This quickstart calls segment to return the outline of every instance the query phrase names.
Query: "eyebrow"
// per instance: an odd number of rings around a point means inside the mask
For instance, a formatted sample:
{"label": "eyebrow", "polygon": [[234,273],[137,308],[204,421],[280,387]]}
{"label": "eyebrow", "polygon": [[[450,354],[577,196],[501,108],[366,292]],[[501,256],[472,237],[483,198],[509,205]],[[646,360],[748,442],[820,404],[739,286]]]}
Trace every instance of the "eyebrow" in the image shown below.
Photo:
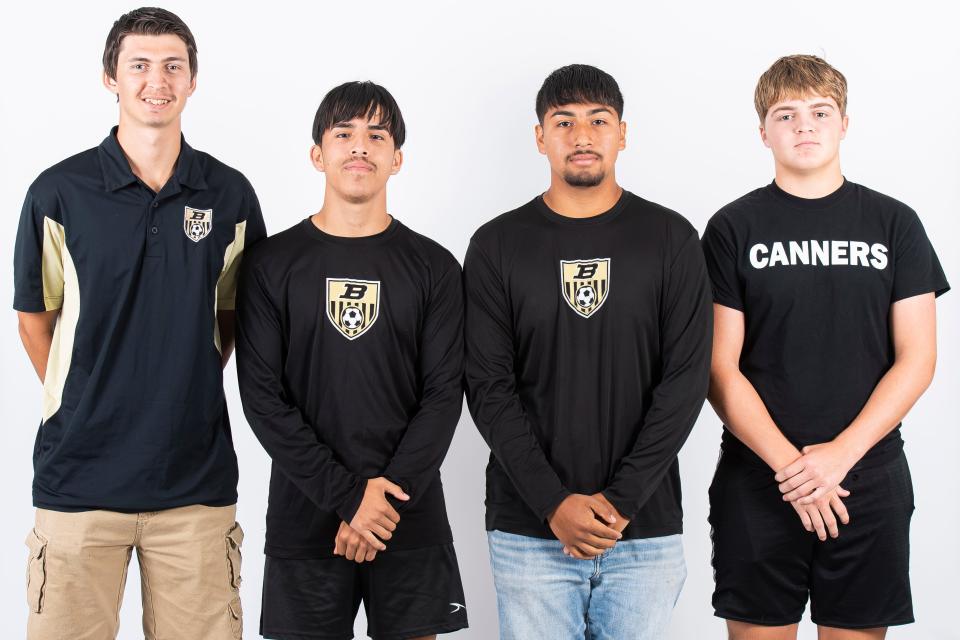
{"label": "eyebrow", "polygon": [[[153,62],[153,59],[146,57],[140,56],[128,58],[128,62]],[[178,56],[169,56],[171,57],[164,58],[161,62],[186,62],[186,59]]]}
{"label": "eyebrow", "polygon": [[810,106],[811,109],[823,108],[826,107],[832,109],[835,107],[832,104],[823,102],[824,103],[818,103]]}
{"label": "eyebrow", "polygon": [[[342,122],[338,122],[333,124],[331,128],[343,128],[352,129],[356,127],[350,121],[344,121]],[[378,130],[387,131],[388,127],[382,124],[369,124],[367,128],[373,130]]]}
{"label": "eyebrow", "polygon": [[[563,110],[558,110],[551,113],[550,117],[564,116],[565,117],[574,117],[577,115],[571,111]],[[598,113],[607,113],[612,114],[611,110],[606,107],[600,107],[590,110],[586,115],[594,115]]]}

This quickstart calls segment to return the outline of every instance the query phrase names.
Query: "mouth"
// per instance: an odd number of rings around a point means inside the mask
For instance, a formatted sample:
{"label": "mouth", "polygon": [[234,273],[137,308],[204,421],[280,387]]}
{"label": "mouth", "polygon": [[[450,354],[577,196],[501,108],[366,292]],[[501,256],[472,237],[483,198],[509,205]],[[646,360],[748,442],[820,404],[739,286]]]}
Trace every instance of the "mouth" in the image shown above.
{"label": "mouth", "polygon": [[593,153],[577,153],[568,157],[569,161],[574,164],[583,166],[591,164],[600,160],[600,155]]}
{"label": "mouth", "polygon": [[372,165],[366,163],[360,162],[352,162],[345,165],[344,169],[349,171],[366,172],[372,172],[374,168]]}
{"label": "mouth", "polygon": [[795,145],[795,148],[810,148],[815,146],[819,146],[819,143],[811,141],[804,141],[806,142],[802,142]]}
{"label": "mouth", "polygon": [[153,106],[164,106],[172,101],[168,98],[150,97],[143,97],[142,101]]}

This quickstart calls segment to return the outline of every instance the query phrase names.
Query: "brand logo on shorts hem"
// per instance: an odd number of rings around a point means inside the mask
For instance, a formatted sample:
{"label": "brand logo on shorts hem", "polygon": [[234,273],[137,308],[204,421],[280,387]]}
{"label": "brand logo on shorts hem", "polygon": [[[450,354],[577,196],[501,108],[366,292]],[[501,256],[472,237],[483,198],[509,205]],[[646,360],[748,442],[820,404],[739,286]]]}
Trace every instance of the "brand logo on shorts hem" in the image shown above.
{"label": "brand logo on shorts hem", "polygon": [[463,604],[452,602],[448,604],[450,604],[453,608],[451,612],[450,611],[451,614],[456,613],[462,610],[465,612],[466,608]]}

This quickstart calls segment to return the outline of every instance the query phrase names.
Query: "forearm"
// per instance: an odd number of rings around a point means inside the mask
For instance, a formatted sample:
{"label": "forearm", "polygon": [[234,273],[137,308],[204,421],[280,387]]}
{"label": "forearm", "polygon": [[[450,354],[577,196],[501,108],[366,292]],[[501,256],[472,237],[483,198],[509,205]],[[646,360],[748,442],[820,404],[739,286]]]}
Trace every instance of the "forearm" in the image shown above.
{"label": "forearm", "polygon": [[734,436],[754,452],[774,471],[778,471],[798,458],[802,454],[780,431],[753,385],[738,369],[732,367],[719,370],[715,368],[712,373],[708,398],[715,411]]}
{"label": "forearm", "polygon": [[462,408],[462,393],[458,384],[455,390],[451,389],[441,406],[424,406],[411,421],[393,457],[382,475],[398,484],[412,497],[402,505],[405,509],[420,499],[429,483],[433,480],[441,466],[451,443]]}
{"label": "forearm", "polygon": [[933,377],[934,363],[924,358],[899,359],[881,379],[862,410],[849,426],[836,437],[834,441],[848,451],[853,459],[858,460],[897,426],[930,384]]}
{"label": "forearm", "polygon": [[60,310],[32,313],[19,313],[18,331],[26,352],[41,382],[45,381],[47,363],[52,345],[55,323]]}

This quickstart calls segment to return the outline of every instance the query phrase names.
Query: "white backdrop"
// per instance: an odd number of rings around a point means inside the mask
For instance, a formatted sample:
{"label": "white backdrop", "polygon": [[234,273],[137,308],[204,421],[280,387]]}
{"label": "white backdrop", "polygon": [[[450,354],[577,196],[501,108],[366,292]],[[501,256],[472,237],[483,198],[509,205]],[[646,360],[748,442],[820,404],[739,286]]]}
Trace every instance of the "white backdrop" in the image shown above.
{"label": "white backdrop", "polygon": [[[522,2],[188,3],[178,0],[164,5],[186,19],[199,43],[199,85],[185,112],[184,131],[191,144],[244,171],[259,194],[270,233],[289,227],[319,207],[324,183],[308,161],[312,116],[325,91],[345,80],[371,79],[385,85],[397,98],[407,122],[406,164],[389,185],[389,210],[407,225],[440,241],[462,260],[469,237],[478,225],[546,190],[549,168],[534,146],[534,96],[545,75],[572,61],[597,65],[617,78],[624,94],[629,143],[617,166],[621,185],[684,214],[701,230],[715,209],[773,178],[771,156],[759,141],[751,94],[759,74],[781,54],[822,54],[848,77],[850,129],[841,151],[846,177],[903,200],[918,211],[953,284],[960,282],[960,260],[951,240],[960,234],[960,151],[957,16],[951,3],[730,3]],[[63,158],[98,144],[117,119],[114,99],[100,85],[100,57],[111,22],[134,4],[115,2],[45,2],[8,5],[3,11],[2,57],[7,80],[0,104],[3,146],[0,203],[0,299],[12,303],[12,248],[23,195],[36,174]],[[904,432],[916,490],[912,564],[916,625],[891,631],[891,638],[960,639],[955,621],[960,517],[960,481],[955,471],[960,445],[956,407],[960,293],[952,292],[939,300],[940,356],[936,380],[905,422]],[[31,454],[39,417],[40,387],[17,338],[15,313],[7,312],[1,344],[5,424],[0,471],[6,507],[0,526],[0,615],[9,638],[24,637],[24,538],[31,525]],[[496,638],[496,608],[483,525],[484,467],[488,451],[465,412],[442,472],[472,627],[455,638]],[[706,494],[717,456],[721,425],[708,405],[681,455],[688,579],[673,618],[671,639],[721,638],[724,624],[712,616]],[[246,530],[243,594],[247,637],[257,638],[268,461],[243,419],[232,363],[225,381],[241,469],[239,518]],[[141,638],[138,573],[129,578],[119,637]],[[800,637],[816,637],[806,619]],[[356,634],[366,638],[361,614]]]}

